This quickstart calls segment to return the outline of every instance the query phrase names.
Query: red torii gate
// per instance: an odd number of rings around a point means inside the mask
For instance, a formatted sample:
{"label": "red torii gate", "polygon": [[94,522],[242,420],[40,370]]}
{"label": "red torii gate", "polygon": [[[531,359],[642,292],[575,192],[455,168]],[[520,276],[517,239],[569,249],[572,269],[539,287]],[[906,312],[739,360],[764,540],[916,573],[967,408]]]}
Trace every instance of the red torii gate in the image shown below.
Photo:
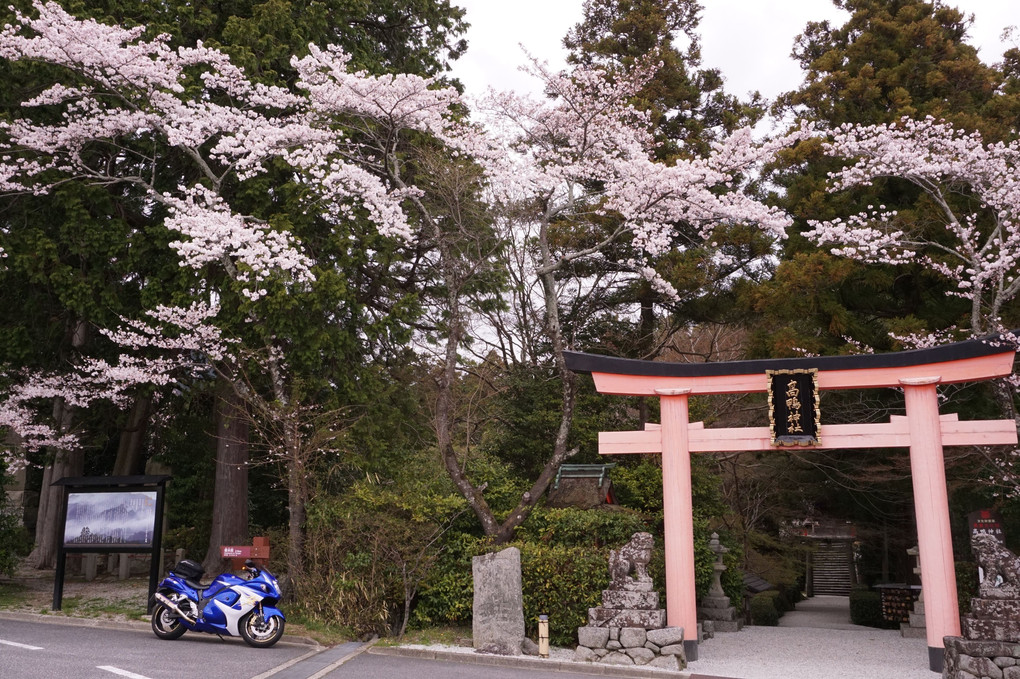
{"label": "red torii gate", "polygon": [[[566,352],[567,368],[592,374],[599,393],[660,397],[661,425],[648,425],[644,431],[599,433],[599,454],[662,454],[667,624],[696,630],[696,617],[690,453],[778,450],[771,427],[711,429],[689,421],[688,400],[691,395],[768,392],[767,371],[816,371],[817,389],[901,388],[904,393],[906,416],[894,416],[887,424],[820,425],[816,441],[803,447],[818,449],[909,447],[925,607],[930,669],[942,671],[945,636],[961,635],[942,446],[1017,444],[1017,430],[1014,420],[959,421],[955,415],[939,416],[937,385],[990,379],[1011,375],[1016,348],[993,337],[924,349],[885,354],[705,363],[666,363]],[[688,659],[697,660],[697,639],[685,641]]]}

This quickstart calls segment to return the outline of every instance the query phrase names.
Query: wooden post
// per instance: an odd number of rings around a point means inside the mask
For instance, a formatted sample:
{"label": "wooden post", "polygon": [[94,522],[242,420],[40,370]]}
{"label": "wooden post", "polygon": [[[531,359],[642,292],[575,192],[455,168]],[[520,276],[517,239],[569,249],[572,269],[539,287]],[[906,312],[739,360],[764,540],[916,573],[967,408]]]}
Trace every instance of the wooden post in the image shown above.
{"label": "wooden post", "polygon": [[923,593],[925,598],[926,630],[930,669],[940,673],[944,667],[944,636],[960,636],[961,632],[955,575],[942,442],[936,387],[941,380],[937,377],[901,379],[904,391],[906,413],[910,430],[910,444],[909,449],[914,497]]}
{"label": "wooden post", "polygon": [[668,626],[684,627],[684,645],[688,661],[698,660],[698,646],[693,537],[693,511],[689,433],[689,421],[688,402],[690,389],[660,389],[655,392],[660,396],[663,487],[663,500],[665,543],[666,609]]}

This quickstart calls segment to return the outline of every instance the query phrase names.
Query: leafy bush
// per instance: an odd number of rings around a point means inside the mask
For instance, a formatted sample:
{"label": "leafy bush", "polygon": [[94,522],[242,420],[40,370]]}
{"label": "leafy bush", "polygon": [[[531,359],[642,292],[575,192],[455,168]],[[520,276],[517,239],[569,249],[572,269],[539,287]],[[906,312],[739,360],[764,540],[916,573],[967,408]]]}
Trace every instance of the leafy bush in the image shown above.
{"label": "leafy bush", "polygon": [[883,617],[880,593],[862,588],[856,588],[850,592],[849,602],[851,622],[858,625],[881,628],[888,626]]}
{"label": "leafy bush", "polygon": [[536,508],[517,532],[515,541],[574,547],[587,547],[599,549],[608,546],[616,546],[626,543],[635,532],[650,531],[649,523],[645,515],[631,511],[618,511],[597,509],[589,510],[570,508],[553,509],[549,508]]}
{"label": "leafy bush", "polygon": [[600,605],[602,590],[606,589],[610,581],[607,565],[608,551],[560,546],[522,543],[517,546],[521,549],[523,598],[526,633],[534,638],[537,633],[537,619],[540,614],[549,615],[550,643],[562,646],[577,644],[577,628],[587,624],[588,608]]}
{"label": "leafy bush", "polygon": [[779,593],[775,591],[766,591],[753,596],[750,602],[750,607],[751,621],[753,625],[764,626],[777,626],[780,618],[780,614],[775,605]]}
{"label": "leafy bush", "polygon": [[960,614],[965,615],[969,614],[971,609],[971,599],[978,596],[978,586],[979,588],[977,564],[969,562],[955,562],[955,573],[957,585],[957,594]]}
{"label": "leafy bush", "polygon": [[14,507],[10,506],[5,490],[8,480],[2,461],[0,461],[0,574],[13,575],[19,557],[27,555],[32,545],[32,539],[28,532],[20,522]]}
{"label": "leafy bush", "polygon": [[467,625],[471,620],[473,601],[471,557],[513,546],[521,551],[522,587],[526,633],[534,638],[537,633],[538,615],[548,615],[550,622],[550,642],[556,645],[576,644],[576,628],[586,624],[588,608],[600,605],[602,591],[609,585],[608,550],[552,544],[516,542],[510,545],[495,547],[480,539],[471,544],[463,544],[455,557],[452,551],[440,562],[420,588],[418,602],[412,615],[411,626],[417,628],[439,625]]}
{"label": "leafy bush", "polygon": [[450,491],[442,478],[423,473],[424,460],[409,455],[398,479],[381,480],[373,475],[351,485],[343,496],[315,492],[307,506],[306,535],[307,571],[298,586],[299,608],[311,617],[348,626],[354,632],[401,633],[423,580],[427,579],[449,546],[452,523],[467,510],[462,497]]}

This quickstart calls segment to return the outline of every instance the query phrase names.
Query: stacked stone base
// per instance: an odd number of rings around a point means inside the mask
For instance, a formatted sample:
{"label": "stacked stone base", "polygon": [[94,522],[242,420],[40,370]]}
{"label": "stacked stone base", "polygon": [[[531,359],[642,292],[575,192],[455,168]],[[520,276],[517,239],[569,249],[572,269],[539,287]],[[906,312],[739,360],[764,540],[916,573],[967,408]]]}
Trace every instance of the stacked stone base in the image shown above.
{"label": "stacked stone base", "polygon": [[971,615],[963,620],[963,636],[968,639],[992,639],[1009,642],[1020,643],[1020,600],[971,599]]}
{"label": "stacked stone base", "polygon": [[575,660],[613,665],[644,665],[678,671],[686,667],[686,657],[684,649],[684,629],[679,627],[665,627],[647,630],[641,627],[602,627],[587,626],[578,628],[578,646],[575,652]]}
{"label": "stacked stone base", "polygon": [[710,595],[702,598],[698,610],[699,617],[705,622],[711,622],[711,632],[736,632],[742,629],[743,621],[738,615],[736,609],[732,606],[728,597]]}
{"label": "stacked stone base", "polygon": [[945,662],[942,675],[944,679],[1020,679],[1020,644],[1012,642],[969,640],[958,637],[945,637]]}
{"label": "stacked stone base", "polygon": [[900,624],[901,636],[905,638],[926,638],[926,621],[924,603],[923,601],[916,601],[912,611],[909,615],[909,622]]}

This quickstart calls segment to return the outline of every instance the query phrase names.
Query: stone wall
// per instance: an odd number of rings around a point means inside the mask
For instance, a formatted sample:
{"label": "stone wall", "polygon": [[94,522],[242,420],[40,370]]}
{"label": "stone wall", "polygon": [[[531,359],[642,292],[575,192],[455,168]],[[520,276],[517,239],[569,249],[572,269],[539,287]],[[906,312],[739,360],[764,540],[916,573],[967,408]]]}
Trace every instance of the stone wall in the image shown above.
{"label": "stone wall", "polygon": [[1020,679],[1020,643],[996,641],[969,640],[958,637],[945,637],[945,662],[942,677],[946,679]]}
{"label": "stone wall", "polygon": [[633,627],[597,627],[589,626],[578,628],[578,636],[579,644],[575,652],[575,660],[615,665],[645,665],[677,671],[686,667],[686,658],[684,648],[684,628],[670,627],[649,630]]}

